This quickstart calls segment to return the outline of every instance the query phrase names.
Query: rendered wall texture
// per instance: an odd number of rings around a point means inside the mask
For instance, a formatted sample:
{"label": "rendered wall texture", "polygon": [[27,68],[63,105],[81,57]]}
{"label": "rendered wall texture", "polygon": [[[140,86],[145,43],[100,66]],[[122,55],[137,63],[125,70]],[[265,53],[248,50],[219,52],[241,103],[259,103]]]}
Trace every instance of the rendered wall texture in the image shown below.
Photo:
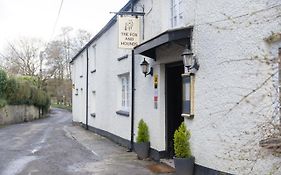
{"label": "rendered wall texture", "polygon": [[195,2],[196,11],[194,27],[194,32],[193,49],[200,63],[200,69],[197,74],[195,88],[196,92],[195,103],[195,120],[186,120],[187,125],[190,129],[192,134],[192,149],[198,164],[212,168],[236,174],[280,174],[281,158],[269,151],[259,146],[259,141],[270,136],[275,132],[272,124],[278,123],[278,116],[276,112],[278,95],[276,90],[277,84],[276,80],[277,62],[277,45],[281,46],[280,41],[276,43],[268,43],[263,39],[275,32],[280,32],[280,7],[270,8],[281,2],[264,0],[254,1],[229,1],[223,0],[211,1],[204,0]]}
{"label": "rendered wall texture", "polygon": [[[192,134],[191,141],[192,151],[196,159],[196,163],[210,168],[235,174],[281,174],[281,157],[259,146],[259,141],[273,135],[275,130],[272,124],[278,123],[277,96],[277,61],[278,50],[281,46],[281,41],[268,42],[264,39],[280,31],[281,22],[280,13],[280,0],[239,0],[235,1],[223,0],[184,0],[183,3],[185,24],[181,27],[194,26],[192,45],[193,51],[200,63],[200,68],[195,77],[195,118],[191,120],[186,119],[185,121]],[[97,50],[97,62],[96,72],[89,75],[89,97],[91,97],[91,91],[96,91],[96,118],[89,118],[89,124],[94,127],[102,129],[129,140],[130,136],[130,117],[123,117],[116,114],[118,103],[117,93],[118,75],[131,72],[131,59],[130,50],[122,50],[117,48],[117,28],[115,23],[107,32],[94,42]],[[139,66],[144,57],[139,55],[135,56],[135,133],[137,133],[137,123],[142,118],[146,121],[150,129],[151,141],[151,147],[161,152],[166,149],[165,140],[165,64],[182,60],[180,56],[182,50],[174,44],[168,44],[157,49],[157,60],[146,59],[154,69],[154,73],[159,75],[159,104],[158,109],[153,109],[153,78],[149,76],[144,77]],[[144,35],[143,42],[171,28],[170,9],[169,1],[155,0],[140,0],[135,6],[136,10],[144,5]],[[82,57],[74,61],[75,74],[73,79],[79,88],[79,94],[81,86],[85,89],[86,54],[84,52]],[[75,121],[85,122],[85,97],[82,93],[73,97],[74,117]],[[117,62],[117,57],[129,54],[128,58]],[[91,110],[91,98],[89,98],[89,113]],[[80,78],[81,73],[84,77]]]}
{"label": "rendered wall texture", "polygon": [[9,105],[2,108],[0,108],[0,125],[10,124],[19,123],[27,121],[31,121],[37,119],[39,119],[39,109],[33,106],[21,105],[15,105],[11,106]]}
{"label": "rendered wall texture", "polygon": [[72,110],[74,115],[73,116],[73,121],[76,122],[81,122],[85,123],[86,121],[85,117],[86,109],[86,105],[85,101],[86,101],[85,97],[86,91],[86,53],[85,51],[81,53],[81,54],[74,62],[72,66],[72,75],[73,91],[72,95],[73,101],[73,108]]}
{"label": "rendered wall texture", "polygon": [[[263,40],[274,33],[280,32],[281,21],[280,16],[280,1],[276,0],[242,1],[233,1],[222,0],[210,1],[204,0],[200,1],[188,0],[185,3],[185,26],[194,26],[193,41],[193,50],[200,63],[200,69],[196,75],[195,86],[195,120],[185,120],[192,134],[192,150],[198,164],[215,169],[236,174],[280,174],[280,168],[281,159],[274,153],[259,146],[259,141],[272,135],[276,131],[271,125],[278,123],[277,107],[276,78],[278,49],[281,45],[280,41],[269,43]],[[164,64],[172,61],[176,61],[179,54],[176,50],[167,46],[158,49],[156,62],[147,58],[155,69],[155,73],[160,74],[160,106],[159,111],[153,108],[153,90],[151,77],[144,78],[138,67],[142,59],[136,61],[136,121],[142,118],[148,121],[153,139],[151,146],[159,150],[165,150],[165,120],[165,107]],[[152,37],[169,28],[169,10],[163,5],[157,1],[153,1],[154,5],[151,12],[145,17],[145,39]],[[167,15],[159,15],[165,11]],[[145,88],[147,93],[142,93]],[[147,1],[141,1],[145,5]]]}

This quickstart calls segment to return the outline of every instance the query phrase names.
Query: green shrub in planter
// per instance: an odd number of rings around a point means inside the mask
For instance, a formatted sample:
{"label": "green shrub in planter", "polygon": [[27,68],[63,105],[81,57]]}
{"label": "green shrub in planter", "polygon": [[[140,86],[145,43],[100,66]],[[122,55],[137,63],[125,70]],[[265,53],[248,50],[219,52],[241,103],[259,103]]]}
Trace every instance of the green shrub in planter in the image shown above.
{"label": "green shrub in planter", "polygon": [[147,124],[145,123],[143,119],[141,119],[138,124],[138,130],[137,139],[137,143],[135,145],[135,150],[137,154],[139,159],[144,159],[148,157],[149,157],[150,142],[149,141],[149,132]]}
{"label": "green shrub in planter", "polygon": [[174,136],[174,145],[175,157],[180,158],[187,158],[191,157],[191,152],[189,140],[191,135],[189,131],[187,130],[185,125],[183,121],[179,128],[175,131]]}
{"label": "green shrub in planter", "polygon": [[193,175],[195,158],[191,155],[191,150],[189,140],[191,136],[189,130],[187,130],[185,125],[183,121],[179,128],[175,131],[174,136],[174,149],[175,153],[174,162],[176,170],[176,174],[179,175]]}
{"label": "green shrub in planter", "polygon": [[145,123],[143,119],[142,119],[139,121],[138,128],[137,143],[148,142],[149,142],[149,133],[147,124]]}

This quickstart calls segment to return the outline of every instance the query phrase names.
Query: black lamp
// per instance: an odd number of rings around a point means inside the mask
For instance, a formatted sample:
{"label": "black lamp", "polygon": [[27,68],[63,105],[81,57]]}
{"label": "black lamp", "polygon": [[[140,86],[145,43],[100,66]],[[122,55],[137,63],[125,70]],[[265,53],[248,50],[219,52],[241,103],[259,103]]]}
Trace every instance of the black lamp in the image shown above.
{"label": "black lamp", "polygon": [[194,56],[192,51],[186,47],[181,55],[183,59],[184,66],[188,68],[188,72],[193,69],[195,69],[197,71],[199,69],[199,65],[195,56]]}
{"label": "black lamp", "polygon": [[149,67],[149,63],[145,60],[145,57],[143,61],[140,65],[142,69],[143,74],[144,72],[145,78],[147,75],[151,75],[152,77],[153,73],[153,69],[154,68],[150,67],[150,71],[148,72]]}

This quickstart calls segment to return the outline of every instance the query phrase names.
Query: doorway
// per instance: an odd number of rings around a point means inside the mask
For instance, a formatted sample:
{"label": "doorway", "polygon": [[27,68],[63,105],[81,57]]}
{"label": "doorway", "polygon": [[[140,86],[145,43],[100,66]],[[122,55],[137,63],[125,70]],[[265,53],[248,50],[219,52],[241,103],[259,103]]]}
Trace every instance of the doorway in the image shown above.
{"label": "doorway", "polygon": [[182,62],[175,62],[177,63],[167,64],[166,67],[165,71],[166,75],[166,148],[168,157],[173,157],[174,155],[174,147],[173,136],[175,131],[185,119],[181,117],[182,111],[182,78],[181,76],[184,72],[184,67]]}

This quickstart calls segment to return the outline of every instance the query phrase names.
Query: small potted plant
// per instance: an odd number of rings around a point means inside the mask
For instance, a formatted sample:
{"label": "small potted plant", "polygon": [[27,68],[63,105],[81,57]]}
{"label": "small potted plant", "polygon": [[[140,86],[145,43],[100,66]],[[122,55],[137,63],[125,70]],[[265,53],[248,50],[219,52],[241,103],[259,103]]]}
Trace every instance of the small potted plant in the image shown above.
{"label": "small potted plant", "polygon": [[193,175],[193,172],[195,159],[191,154],[191,150],[189,140],[191,135],[189,131],[190,130],[187,130],[185,125],[183,121],[182,123],[176,131],[175,130],[174,137],[174,149],[175,153],[174,162],[176,170],[176,174],[179,175]]}
{"label": "small potted plant", "polygon": [[138,132],[135,145],[135,150],[137,154],[139,159],[144,159],[148,157],[149,155],[150,144],[149,139],[149,132],[147,124],[145,123],[143,119],[141,119],[138,124]]}

